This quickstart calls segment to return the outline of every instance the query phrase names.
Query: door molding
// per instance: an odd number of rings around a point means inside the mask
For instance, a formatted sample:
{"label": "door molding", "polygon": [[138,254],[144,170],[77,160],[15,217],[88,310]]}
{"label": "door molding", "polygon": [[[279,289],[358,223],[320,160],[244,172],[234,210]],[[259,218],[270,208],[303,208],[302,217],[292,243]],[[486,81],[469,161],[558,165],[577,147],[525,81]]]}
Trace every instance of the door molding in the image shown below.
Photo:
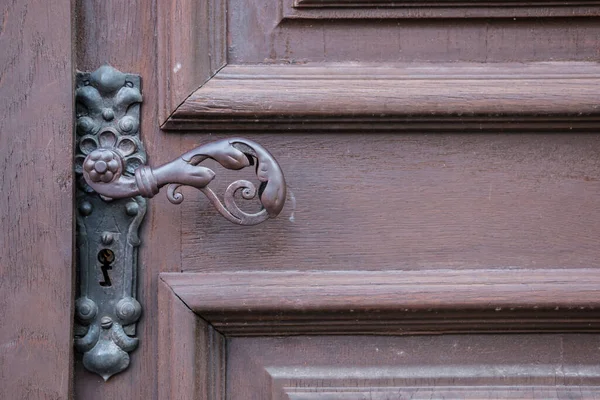
{"label": "door molding", "polygon": [[363,334],[387,335],[437,333],[515,332],[600,332],[600,317],[596,309],[600,306],[600,270],[591,268],[572,269],[503,269],[404,271],[321,271],[190,273],[161,273],[159,277],[158,304],[159,309],[158,370],[160,399],[225,399],[226,371],[226,337],[286,335],[356,335]]}
{"label": "door molding", "polygon": [[[512,63],[412,63],[396,64],[291,62],[233,65],[227,61],[227,16],[225,2],[209,0],[197,4],[190,0],[162,1],[158,1],[158,44],[159,124],[164,130],[227,131],[260,131],[279,130],[308,132],[312,130],[349,131],[469,131],[595,130],[600,120],[596,94],[600,88],[600,67],[597,63],[572,61]],[[508,3],[476,2],[476,9],[483,11],[481,15],[467,7],[454,7],[445,1],[442,8],[423,6],[435,18],[480,17],[565,16],[597,14],[597,5],[592,1],[538,7],[540,2],[519,3],[517,7],[506,7]],[[316,8],[312,2],[293,2],[284,0],[285,5],[270,28],[273,32],[291,16],[299,19],[310,18],[344,19],[344,13],[357,17],[373,8],[372,2],[362,2],[354,8]],[[414,8],[383,9],[384,13],[408,13],[404,17],[429,15]]]}
{"label": "door molding", "polygon": [[600,90],[600,66],[594,63],[577,62],[518,64],[406,64],[396,65],[342,64],[272,65],[227,65],[188,97],[163,123],[162,128],[177,130],[197,129],[204,130],[265,130],[306,131],[339,130],[368,132],[375,131],[426,131],[510,130],[527,131],[544,129],[564,131],[571,129],[596,130],[600,120],[597,94]]}
{"label": "door molding", "polygon": [[402,271],[350,271],[264,272],[258,271],[210,273],[162,273],[160,278],[186,306],[222,334],[235,336],[321,334],[390,334],[488,332],[600,332],[600,270],[590,268],[564,269],[516,269],[485,269]]}

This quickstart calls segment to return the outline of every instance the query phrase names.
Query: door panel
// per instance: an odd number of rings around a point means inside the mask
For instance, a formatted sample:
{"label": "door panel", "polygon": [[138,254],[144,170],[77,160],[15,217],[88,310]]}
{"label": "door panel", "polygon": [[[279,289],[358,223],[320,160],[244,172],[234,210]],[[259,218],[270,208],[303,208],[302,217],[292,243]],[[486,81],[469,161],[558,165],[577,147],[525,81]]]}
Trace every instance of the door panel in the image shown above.
{"label": "door panel", "polygon": [[[594,266],[598,258],[596,239],[600,233],[600,215],[596,204],[600,186],[600,166],[596,156],[600,151],[600,137],[594,135],[552,134],[409,135],[395,134],[278,135],[249,136],[272,150],[285,169],[289,197],[282,215],[270,222],[247,231],[210,216],[213,212],[210,204],[190,190],[184,193],[195,200],[183,204],[181,269],[186,272],[252,269],[267,271],[292,270],[402,270],[496,268],[571,268]],[[215,186],[222,194],[230,181],[246,175],[234,172],[220,174]]]}
{"label": "door panel", "polygon": [[385,400],[447,398],[475,399],[500,398],[528,399],[593,398],[600,396],[600,368],[597,363],[599,343],[597,335],[449,335],[422,337],[389,337],[357,336],[337,337],[234,338],[228,340],[228,361],[227,384],[230,400],[284,399],[305,400]]}
{"label": "door panel", "polygon": [[[454,300],[443,301],[443,287],[437,279],[422,284],[410,282],[409,276],[385,274],[338,273],[330,279],[307,273],[230,273],[161,274],[159,297],[159,398],[198,399],[392,399],[417,398],[594,398],[600,395],[600,370],[596,364],[600,346],[598,334],[473,334],[489,327],[496,331],[518,331],[526,327],[539,333],[546,322],[550,330],[560,329],[561,321],[548,319],[542,300],[528,306],[531,312],[527,321],[521,321],[514,316],[527,307],[522,298],[540,299],[544,296],[539,284],[523,285],[516,274],[509,285],[527,287],[521,293],[509,296],[509,315],[498,306],[505,286],[495,277],[469,288],[456,279]],[[573,290],[573,296],[587,302],[579,289],[563,278],[551,274],[546,279]],[[564,314],[564,327],[577,325],[583,315],[573,312],[572,304]],[[451,332],[462,326],[471,334],[397,336],[413,333]],[[546,292],[547,298],[565,301],[562,291],[555,286]],[[460,309],[456,301],[480,303],[480,310]],[[443,309],[453,307],[462,314],[446,315]],[[436,303],[438,309],[419,309],[410,302],[426,307]],[[599,287],[595,279],[589,279],[590,287]],[[549,307],[555,314],[562,307]],[[591,326],[597,326],[597,322],[588,321]]]}
{"label": "door panel", "polygon": [[[318,8],[304,1],[284,0],[263,1],[259,0],[229,0],[227,17],[229,34],[228,63],[235,64],[287,63],[301,65],[308,62],[353,62],[366,61],[383,63],[428,61],[439,62],[454,62],[463,61],[480,62],[574,60],[593,60],[597,58],[597,51],[589,35],[597,34],[598,28],[592,19],[578,19],[576,24],[566,19],[534,18],[524,19],[519,18],[535,9],[520,6],[512,9],[497,6],[502,2],[493,2],[482,10],[472,9],[483,2],[468,1],[457,7],[446,1],[420,2],[423,6],[406,7],[399,2],[387,7],[377,4],[354,5],[345,0],[346,7],[327,7],[323,1]],[[591,11],[585,7],[564,4],[563,11],[574,15]],[[550,16],[553,12],[546,7],[536,10],[540,17]],[[433,3],[435,9],[423,10]],[[599,15],[597,7],[591,14]]]}

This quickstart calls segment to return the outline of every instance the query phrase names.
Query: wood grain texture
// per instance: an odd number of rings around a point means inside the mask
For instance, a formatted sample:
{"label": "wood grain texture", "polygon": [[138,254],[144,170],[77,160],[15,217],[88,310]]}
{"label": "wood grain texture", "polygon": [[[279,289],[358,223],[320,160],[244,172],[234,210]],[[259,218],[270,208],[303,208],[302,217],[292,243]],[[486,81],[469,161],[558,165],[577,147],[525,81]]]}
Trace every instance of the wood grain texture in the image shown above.
{"label": "wood grain texture", "polygon": [[163,127],[167,129],[238,130],[414,130],[427,131],[500,129],[511,130],[536,129],[596,129],[600,116],[596,95],[600,88],[600,67],[595,63],[559,62],[555,63],[497,64],[410,64],[388,65],[362,63],[354,64],[260,65],[228,65],[202,87],[193,93],[172,115]]}
{"label": "wood grain texture", "polygon": [[213,273],[162,274],[161,277],[187,306],[208,321],[219,331],[228,335],[361,334],[397,334],[499,331],[525,332],[530,331],[600,331],[600,318],[598,313],[600,292],[600,273],[596,268],[567,270],[557,269],[548,270],[504,269],[500,270],[372,271],[338,271],[270,272],[244,271]]}
{"label": "wood grain texture", "polygon": [[[125,2],[108,0],[100,2],[84,0],[76,2],[77,28],[76,50],[77,54],[77,69],[84,71],[93,71],[106,62],[124,72],[140,74],[142,78],[141,137],[149,157],[149,164],[155,166],[170,161],[175,155],[184,153],[187,147],[181,147],[187,136],[167,137],[161,133],[157,120],[158,110],[157,27],[156,3],[142,1]],[[137,327],[137,337],[141,338],[138,348],[131,355],[131,364],[124,373],[113,376],[106,384],[100,377],[85,370],[80,360],[81,356],[76,354],[75,383],[75,398],[88,400],[105,399],[155,399],[157,395],[158,302],[157,297],[159,271],[171,271],[181,263],[180,240],[178,236],[181,210],[169,203],[164,196],[158,196],[149,202],[148,210],[140,234],[142,242],[139,252],[138,265],[138,287],[137,298],[142,306],[142,315]]]}
{"label": "wood grain texture", "polygon": [[405,1],[379,0],[280,0],[284,9],[284,19],[381,19],[426,18],[490,18],[556,17],[593,16],[599,15],[600,7],[598,2],[594,0],[557,1],[539,0],[524,1],[520,0],[496,1],[483,0],[471,1],[442,0],[426,1],[409,0]]}
{"label": "wood grain texture", "polygon": [[159,0],[157,4],[157,15],[158,45],[159,123],[162,124],[169,116],[191,93],[205,82],[225,64],[226,41],[225,6],[226,2],[211,0],[196,1],[184,0],[173,1],[167,0]]}
{"label": "wood grain texture", "polygon": [[73,266],[73,200],[72,173],[73,97],[72,10],[70,0],[45,1],[2,1],[0,13],[3,17],[0,27],[0,167],[2,174],[0,181],[0,317],[0,396],[4,399],[69,399],[71,394],[72,372]]}
{"label": "wood grain texture", "polygon": [[230,346],[228,390],[231,400],[287,399],[302,400],[365,400],[453,398],[468,399],[558,399],[565,398],[586,399],[597,398],[600,394],[600,371],[597,366],[598,350],[598,336],[594,335],[445,335],[423,337],[309,337],[257,338],[231,338]]}
{"label": "wood grain texture", "polygon": [[[293,10],[291,0],[276,1],[250,0],[228,0],[227,16],[228,26],[228,64],[293,64],[350,62],[392,63],[413,62],[467,62],[484,63],[507,62],[562,61],[597,61],[599,56],[597,39],[600,33],[600,28],[596,18],[520,18],[516,15],[506,15],[502,18],[463,18],[469,15],[469,8],[456,9],[450,18],[433,18],[434,10],[423,18],[386,19],[382,17],[390,10],[381,10],[371,18],[366,16],[367,10],[346,10],[342,9],[312,10],[295,9],[297,13],[312,15],[323,14],[323,19],[294,19],[286,17],[286,5]],[[541,15],[548,12],[548,6],[531,10]],[[419,11],[406,10],[407,17],[419,17]],[[572,8],[566,7],[565,12],[574,12]],[[503,11],[501,7],[488,9]]]}
{"label": "wood grain texture", "polygon": [[168,285],[161,281],[159,285],[158,302],[159,311],[158,372],[158,399],[163,400],[177,399],[182,400],[221,400],[225,398],[225,339],[208,324],[193,313],[179,298]]}
{"label": "wood grain texture", "polygon": [[[522,268],[585,268],[598,266],[599,255],[600,215],[597,204],[600,187],[600,135],[590,134],[439,134],[435,135],[371,134],[279,134],[248,134],[248,138],[264,145],[278,161],[286,177],[289,197],[280,217],[254,227],[241,229],[220,218],[203,195],[192,189],[184,190],[186,199],[183,203],[181,271],[189,272],[315,270],[396,270]],[[255,179],[252,171],[226,171],[215,165],[217,177],[211,186],[221,195],[229,183],[237,179]]]}

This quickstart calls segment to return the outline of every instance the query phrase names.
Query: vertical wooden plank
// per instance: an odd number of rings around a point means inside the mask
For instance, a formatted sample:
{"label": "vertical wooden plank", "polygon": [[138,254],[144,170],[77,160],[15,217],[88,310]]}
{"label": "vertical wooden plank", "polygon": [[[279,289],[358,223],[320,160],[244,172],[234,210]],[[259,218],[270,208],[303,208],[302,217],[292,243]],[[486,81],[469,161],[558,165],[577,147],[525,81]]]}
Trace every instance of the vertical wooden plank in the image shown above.
{"label": "vertical wooden plank", "polygon": [[[93,71],[101,65],[107,63],[124,72],[140,74],[142,78],[141,135],[151,165],[160,165],[182,153],[181,143],[183,136],[162,135],[157,121],[158,91],[156,40],[156,3],[151,1],[136,0],[125,2],[118,0],[95,1],[91,0],[81,0],[76,3],[75,11],[77,19],[76,68],[83,71]],[[142,242],[139,252],[138,281],[138,298],[143,308],[142,315],[137,327],[137,336],[140,340],[139,346],[131,355],[131,364],[126,370],[105,382],[99,376],[86,371],[80,361],[80,356],[76,354],[75,383],[75,398],[88,400],[103,399],[157,399],[157,308],[158,272],[163,271],[179,271],[181,263],[180,224],[181,208],[168,203],[165,194],[161,193],[148,202],[148,211],[142,226],[140,235]]]}
{"label": "vertical wooden plank", "polygon": [[73,118],[72,7],[71,0],[23,0],[1,2],[0,44],[0,172],[0,314],[0,396],[4,399],[69,399],[72,373],[73,236],[72,201],[72,128]]}

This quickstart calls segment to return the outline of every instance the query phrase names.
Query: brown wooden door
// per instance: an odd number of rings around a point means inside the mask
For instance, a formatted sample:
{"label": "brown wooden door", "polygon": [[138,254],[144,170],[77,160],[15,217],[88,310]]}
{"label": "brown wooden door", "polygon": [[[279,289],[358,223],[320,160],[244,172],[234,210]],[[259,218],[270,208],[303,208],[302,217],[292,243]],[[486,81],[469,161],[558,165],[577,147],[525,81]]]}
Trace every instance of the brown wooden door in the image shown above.
{"label": "brown wooden door", "polygon": [[[600,86],[598,5],[592,1],[464,2],[262,0],[80,1],[75,2],[74,65],[90,72],[105,63],[143,77],[142,135],[151,165],[161,165],[201,143],[240,134],[264,145],[278,160],[287,176],[288,199],[280,217],[251,228],[234,225],[221,218],[199,192],[184,188],[185,202],[175,207],[161,194],[152,199],[141,235],[138,295],[144,311],[136,332],[141,341],[128,369],[107,381],[83,369],[80,356],[75,356],[74,399],[315,399],[494,398],[599,398],[600,386],[598,235],[600,231],[597,199],[600,187],[598,90]],[[68,396],[72,301],[70,269],[72,218],[64,204],[72,204],[69,157],[71,153],[71,76],[68,5],[53,1],[61,12],[47,16],[36,2],[27,7],[8,6],[7,29],[0,31],[13,55],[1,65],[21,78],[3,84],[10,124],[2,126],[2,154],[11,177],[3,191],[3,244],[9,256],[2,259],[5,318],[17,321],[3,338],[2,379],[8,398],[64,398]],[[219,176],[213,189],[222,193],[231,179],[252,178],[252,171],[224,171],[213,165]],[[18,83],[27,86],[35,76],[38,103],[21,96]],[[26,104],[27,115],[15,117],[18,104]],[[23,287],[28,314],[19,313]],[[44,154],[43,168],[31,154]],[[19,276],[11,264],[26,264]],[[46,122],[51,113],[61,124]]]}

